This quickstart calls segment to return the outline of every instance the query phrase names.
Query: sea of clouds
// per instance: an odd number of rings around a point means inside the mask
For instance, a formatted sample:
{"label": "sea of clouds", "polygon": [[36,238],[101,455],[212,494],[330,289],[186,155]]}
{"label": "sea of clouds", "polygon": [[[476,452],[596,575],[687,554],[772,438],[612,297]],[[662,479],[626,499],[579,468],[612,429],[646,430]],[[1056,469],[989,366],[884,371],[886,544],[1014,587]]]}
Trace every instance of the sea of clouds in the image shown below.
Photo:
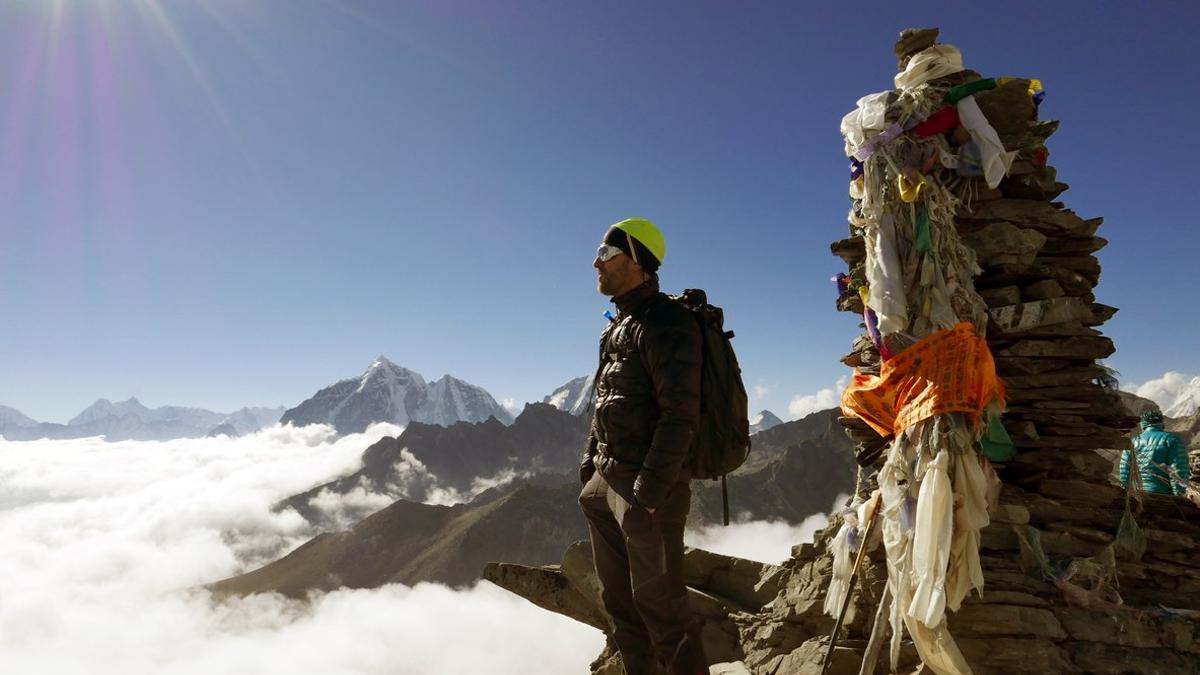
{"label": "sea of clouds", "polygon": [[[725,526],[718,524],[685,531],[685,544],[717,553],[778,565],[790,558],[793,545],[813,541],[814,534],[829,524],[829,514],[813,514],[799,524],[795,525],[782,521],[764,521],[744,520]],[[833,509],[839,508],[848,498],[843,495],[836,500]]]}
{"label": "sea of clouds", "polygon": [[[325,673],[584,673],[605,642],[600,631],[552,613],[485,582],[460,591],[432,584],[330,592],[301,602],[270,595],[214,600],[202,586],[275,560],[314,535],[311,525],[291,510],[272,511],[277,501],[358,469],[362,451],[379,438],[401,432],[396,426],[381,424],[339,439],[330,427],[273,427],[245,437],[114,442],[92,439],[0,443],[0,660],[4,672],[101,675]],[[688,533],[689,542],[722,552],[778,563],[819,524],[813,519],[796,528],[783,523],[745,523]]]}

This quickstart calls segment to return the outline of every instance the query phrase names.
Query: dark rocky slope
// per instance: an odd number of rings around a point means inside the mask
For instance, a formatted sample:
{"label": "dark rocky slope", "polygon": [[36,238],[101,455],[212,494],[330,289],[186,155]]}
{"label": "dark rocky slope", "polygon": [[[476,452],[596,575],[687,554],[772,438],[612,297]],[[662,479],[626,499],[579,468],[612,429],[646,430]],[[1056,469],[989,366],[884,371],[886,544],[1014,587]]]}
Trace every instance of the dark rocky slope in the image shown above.
{"label": "dark rocky slope", "polygon": [[[311,590],[431,581],[458,585],[476,580],[489,560],[535,566],[557,562],[568,544],[588,537],[577,503],[579,488],[574,468],[582,438],[573,438],[571,427],[561,424],[578,418],[543,404],[531,404],[511,427],[491,423],[455,425],[447,428],[416,425],[414,434],[384,440],[368,449],[365,469],[337,484],[353,487],[361,479],[375,482],[390,471],[389,461],[405,445],[439,468],[464,466],[465,458],[491,454],[501,457],[561,457],[571,468],[564,473],[544,472],[481,493],[471,503],[440,507],[402,499],[362,520],[348,530],[321,534],[280,560],[212,587],[220,592],[241,594],[274,591],[299,597]],[[835,496],[849,492],[852,479],[847,439],[837,426],[834,411],[824,411],[755,436],[755,461],[729,479],[732,511],[743,519],[782,520],[795,523],[828,509]],[[721,521],[720,487],[717,483],[692,482],[695,496],[691,522],[697,525]],[[307,500],[315,490],[288,500],[316,513]],[[491,471],[495,459],[479,462]]]}

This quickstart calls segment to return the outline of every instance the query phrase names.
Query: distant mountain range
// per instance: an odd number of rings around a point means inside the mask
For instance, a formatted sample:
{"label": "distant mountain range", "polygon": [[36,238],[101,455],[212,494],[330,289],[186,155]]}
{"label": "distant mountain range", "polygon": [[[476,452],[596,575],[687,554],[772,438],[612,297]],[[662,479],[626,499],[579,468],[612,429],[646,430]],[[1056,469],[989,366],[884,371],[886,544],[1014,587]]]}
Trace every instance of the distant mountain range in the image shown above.
{"label": "distant mountain range", "polygon": [[[595,374],[574,378],[556,389],[543,399],[543,403],[547,404],[571,414],[583,416],[591,412],[594,395],[593,385]],[[763,410],[750,418],[750,433],[754,434],[766,430],[783,423],[781,419],[768,410]]]}
{"label": "distant mountain range", "polygon": [[373,422],[387,422],[407,427],[410,421],[447,426],[460,422],[482,422],[493,417],[505,424],[513,423],[513,416],[484,389],[447,375],[429,384],[420,374],[395,364],[381,355],[358,377],[343,380],[319,390],[311,397],[283,414],[281,422],[298,426],[313,424],[329,424],[342,434],[363,432]]}
{"label": "distant mountain range", "polygon": [[[243,594],[274,591],[301,598],[309,591],[341,587],[368,588],[395,582],[410,584],[427,581],[461,585],[480,577],[485,562],[500,560],[532,565],[557,563],[565,546],[588,536],[577,502],[580,487],[575,469],[586,428],[583,419],[545,404],[529,404],[510,428],[493,421],[444,427],[413,424],[398,438],[385,438],[363,452],[363,470],[282,501],[280,508],[292,507],[326,531],[274,563],[209,586],[219,593]],[[795,523],[828,509],[838,495],[851,492],[855,473],[851,444],[837,421],[838,411],[829,409],[754,435],[751,459],[728,479],[731,509],[736,518],[782,520]],[[418,456],[448,487],[469,485],[468,475],[491,476],[503,467],[527,469],[518,478],[475,495],[469,502],[452,505],[422,504],[416,495],[366,509],[343,528],[322,520],[321,504],[363,502],[364,494],[400,482],[398,475],[409,471]],[[722,509],[719,482],[693,480],[693,508],[688,521],[694,525],[718,522]]]}
{"label": "distant mountain range", "polygon": [[[292,507],[311,522],[323,529],[335,528],[348,520],[357,520],[378,507],[379,498],[386,498],[384,503],[401,498],[418,502],[441,501],[468,501],[489,487],[522,476],[541,474],[576,475],[589,421],[542,403],[529,403],[511,425],[506,426],[493,417],[483,422],[461,422],[448,426],[411,422],[399,437],[384,437],[364,451],[362,468],[351,474],[318,486],[285,500],[280,506]],[[336,504],[338,509],[333,515],[321,509],[327,504]],[[360,496],[356,499],[344,500],[348,496]]]}
{"label": "distant mountain range", "polygon": [[[380,356],[358,377],[344,379],[320,389],[312,396],[291,409],[248,407],[229,414],[179,406],[147,407],[135,398],[117,402],[100,399],[65,424],[41,423],[12,408],[0,406],[0,435],[8,440],[61,439],[102,436],[108,441],[147,440],[246,435],[277,422],[299,426],[329,424],[342,434],[363,432],[371,423],[386,422],[404,426],[415,423],[448,427],[460,422],[484,422],[492,418],[505,425],[514,423],[513,414],[484,389],[449,375],[428,383],[423,376]],[[593,406],[593,375],[574,378],[543,398],[543,403],[578,417],[589,417]],[[765,409],[751,419],[751,434],[764,431],[783,422]]]}
{"label": "distant mountain range", "polygon": [[511,424],[514,416],[484,389],[448,375],[429,383],[420,374],[399,366],[381,355],[358,377],[343,380],[321,389],[310,398],[292,408],[247,407],[232,413],[221,413],[203,409],[174,406],[148,408],[135,398],[116,402],[101,398],[65,424],[39,422],[12,408],[0,406],[0,436],[8,440],[62,439],[102,436],[108,441],[169,439],[245,435],[279,422],[301,426],[312,424],[329,424],[342,434],[362,432],[373,422],[386,422],[406,426],[413,422],[445,426],[463,422],[483,422],[493,417],[503,424]]}
{"label": "distant mountain range", "polygon": [[65,424],[38,422],[11,408],[0,406],[0,435],[9,440],[66,439],[102,436],[109,441],[136,440],[161,440],[204,437],[218,431],[231,435],[243,435],[274,424],[284,412],[284,408],[247,407],[232,413],[219,413],[203,409],[174,406],[148,408],[135,398],[114,402],[101,398]]}

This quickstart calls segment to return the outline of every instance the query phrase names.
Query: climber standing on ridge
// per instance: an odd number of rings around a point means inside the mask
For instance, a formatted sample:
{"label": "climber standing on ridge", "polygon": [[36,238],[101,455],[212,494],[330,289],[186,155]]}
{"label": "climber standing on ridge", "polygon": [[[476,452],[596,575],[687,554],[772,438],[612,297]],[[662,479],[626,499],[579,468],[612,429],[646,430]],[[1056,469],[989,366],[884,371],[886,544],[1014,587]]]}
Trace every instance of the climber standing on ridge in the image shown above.
{"label": "climber standing on ridge", "polygon": [[600,362],[595,381],[595,411],[579,475],[584,485],[579,500],[589,526],[597,575],[602,585],[602,600],[611,620],[614,639],[628,675],[708,673],[708,666],[696,623],[691,619],[683,577],[683,531],[691,500],[688,454],[700,419],[702,340],[700,329],[690,312],[659,291],[657,271],[666,253],[664,236],[652,222],[632,217],[610,227],[594,259],[600,294],[610,296],[618,311],[600,335]]}
{"label": "climber standing on ridge", "polygon": [[[1178,472],[1181,479],[1185,481],[1189,480],[1189,466],[1188,451],[1178,436],[1163,429],[1163,417],[1160,411],[1151,409],[1142,413],[1141,418],[1142,433],[1133,440],[1133,449],[1145,492],[1180,495],[1184,494],[1184,485],[1174,483],[1171,477],[1162,467],[1174,467]],[[1129,479],[1131,450],[1123,453],[1120,468],[1120,478],[1122,485],[1128,485]]]}

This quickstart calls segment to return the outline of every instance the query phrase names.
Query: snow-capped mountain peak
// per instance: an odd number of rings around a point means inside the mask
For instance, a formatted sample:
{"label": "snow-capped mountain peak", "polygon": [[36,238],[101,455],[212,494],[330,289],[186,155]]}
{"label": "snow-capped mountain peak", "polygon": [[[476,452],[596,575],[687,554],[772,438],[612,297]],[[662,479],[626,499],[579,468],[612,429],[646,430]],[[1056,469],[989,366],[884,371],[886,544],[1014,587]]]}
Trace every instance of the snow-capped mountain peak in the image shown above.
{"label": "snow-capped mountain peak", "polygon": [[16,428],[24,428],[36,426],[39,423],[25,415],[18,410],[5,406],[0,406],[0,429],[10,425]]}
{"label": "snow-capped mountain peak", "polygon": [[485,390],[446,374],[430,386],[428,401],[420,413],[426,422],[447,426],[457,421],[478,417],[481,411],[487,411],[489,416],[494,416],[506,424],[510,424],[513,419],[510,412],[501,405]]}
{"label": "snow-capped mountain peak", "polygon": [[1163,409],[1163,414],[1169,417],[1179,418],[1188,416],[1200,409],[1200,376],[1192,378],[1176,395],[1171,404]]}
{"label": "snow-capped mountain peak", "polygon": [[751,416],[750,423],[750,433],[752,434],[769,429],[783,423],[782,420],[768,410],[763,410],[755,415]]}
{"label": "snow-capped mountain peak", "polygon": [[202,437],[216,426],[227,425],[239,435],[250,433],[275,423],[284,412],[284,408],[245,408],[228,415],[204,409],[178,406],[147,407],[136,398],[114,403],[106,398],[99,399],[71,420],[67,425],[37,422],[10,408],[0,407],[0,434],[11,440],[30,440],[42,438],[75,438],[101,436],[110,441],[129,440],[161,440]]}
{"label": "snow-capped mountain peak", "polygon": [[281,406],[276,408],[256,407],[245,407],[227,416],[207,434],[212,435],[222,427],[227,427],[236,433],[226,435],[237,436],[245,435],[274,424],[279,421],[286,409]]}
{"label": "snow-capped mountain peak", "polygon": [[[412,386],[423,388],[429,386],[420,374],[397,365],[381,355],[372,362],[359,379],[358,391],[363,392],[375,382],[394,393],[402,393]],[[408,423],[406,421],[397,423]]]}
{"label": "snow-capped mountain peak", "polygon": [[578,377],[571,380],[559,387],[543,399],[543,402],[574,415],[582,415],[587,412],[592,402],[594,373],[592,375]]}
{"label": "snow-capped mountain peak", "polygon": [[420,374],[397,365],[381,355],[372,362],[359,378],[343,380],[320,390],[309,399],[284,413],[281,422],[302,425],[317,423],[330,424],[343,433],[360,432],[373,422],[390,422],[404,427],[412,421],[449,426],[459,421],[482,422],[492,416],[507,424],[512,422],[512,415],[487,392],[481,388],[447,375],[430,384]]}
{"label": "snow-capped mountain peak", "polygon": [[151,411],[135,397],[131,397],[125,401],[114,403],[105,398],[101,398],[68,422],[68,426],[78,426],[91,423],[111,417],[122,417],[128,415],[132,415],[139,419],[144,420]]}

